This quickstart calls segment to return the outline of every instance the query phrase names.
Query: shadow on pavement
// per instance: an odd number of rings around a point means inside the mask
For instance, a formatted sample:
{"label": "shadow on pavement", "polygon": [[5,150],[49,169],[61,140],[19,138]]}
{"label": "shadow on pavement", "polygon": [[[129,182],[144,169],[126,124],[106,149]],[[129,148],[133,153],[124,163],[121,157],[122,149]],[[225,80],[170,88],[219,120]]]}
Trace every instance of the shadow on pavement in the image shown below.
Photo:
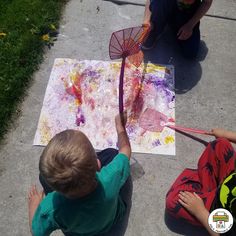
{"label": "shadow on pavement", "polygon": [[145,4],[143,3],[138,3],[127,1],[113,0],[104,0],[102,1],[106,1],[114,3],[114,4],[122,6],[123,5],[128,5],[141,6],[145,6]]}
{"label": "shadow on pavement", "polygon": [[177,219],[171,216],[165,210],[165,223],[169,230],[171,230],[171,231],[182,235],[191,236],[207,236],[209,235],[207,231],[202,227],[191,225],[187,222],[183,220],[179,219]]}
{"label": "shadow on pavement", "polygon": [[122,219],[123,220],[119,221],[116,225],[115,224],[112,228],[108,233],[100,235],[98,236],[121,236],[125,235],[126,229],[127,229],[130,212],[132,204],[133,183],[131,176],[130,176],[125,184],[122,188],[121,191],[121,196],[125,203],[126,203],[127,207],[125,215]]}
{"label": "shadow on pavement", "polygon": [[201,41],[198,56],[195,60],[191,60],[183,58],[172,31],[168,27],[160,39],[158,41],[156,47],[148,51],[144,51],[144,63],[150,62],[158,64],[170,64],[174,65],[175,69],[175,92],[178,94],[182,94],[187,92],[197,85],[197,84],[201,78],[202,74],[202,68],[199,62],[204,60],[208,52],[208,49],[204,41]]}
{"label": "shadow on pavement", "polygon": [[[128,225],[129,217],[132,204],[133,183],[133,181],[134,181],[142,177],[145,173],[142,167],[134,157],[132,157],[131,162],[132,160],[131,167],[131,175],[128,179],[124,186],[121,190],[121,196],[122,198],[125,202],[127,206],[126,214],[122,220],[112,227],[112,228],[108,233],[100,235],[98,236],[121,236],[125,235],[126,230]],[[132,175],[132,179],[131,177]]]}
{"label": "shadow on pavement", "polygon": [[141,164],[139,164],[139,163],[133,156],[131,160],[132,161],[134,162],[131,165],[131,172],[132,180],[135,181],[141,178],[145,173]]}

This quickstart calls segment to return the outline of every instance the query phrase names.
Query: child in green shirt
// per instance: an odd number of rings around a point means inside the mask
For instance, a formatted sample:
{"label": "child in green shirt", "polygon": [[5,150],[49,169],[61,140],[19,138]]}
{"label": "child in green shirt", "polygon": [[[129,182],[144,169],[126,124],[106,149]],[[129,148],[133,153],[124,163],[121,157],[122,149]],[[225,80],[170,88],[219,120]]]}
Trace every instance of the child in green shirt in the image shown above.
{"label": "child in green shirt", "polygon": [[96,153],[92,145],[88,139],[82,132],[73,130],[67,130],[58,134],[52,139],[44,150],[40,158],[39,166],[40,172],[40,180],[44,188],[46,196],[44,198],[44,193],[37,190],[35,186],[31,187],[28,197],[29,213],[29,222],[31,231],[34,236],[45,236],[57,229],[61,229],[65,235],[71,236],[82,235],[90,236],[106,232],[125,215],[126,205],[120,195],[120,191],[130,174],[130,166],[129,161],[131,154],[131,150],[129,140],[125,129],[122,124],[120,116],[117,116],[115,120],[118,137],[118,144],[119,152],[114,149],[106,149],[99,153]]}

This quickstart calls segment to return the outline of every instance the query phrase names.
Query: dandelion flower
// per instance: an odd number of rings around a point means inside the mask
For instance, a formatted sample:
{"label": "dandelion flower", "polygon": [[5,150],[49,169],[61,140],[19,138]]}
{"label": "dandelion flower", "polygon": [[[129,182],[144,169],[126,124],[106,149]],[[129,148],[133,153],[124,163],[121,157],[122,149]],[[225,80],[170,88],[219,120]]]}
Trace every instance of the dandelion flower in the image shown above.
{"label": "dandelion flower", "polygon": [[6,33],[0,32],[0,37],[5,37],[7,34]]}
{"label": "dandelion flower", "polygon": [[50,39],[49,34],[45,34],[43,35],[42,36],[42,40],[45,41],[49,41]]}

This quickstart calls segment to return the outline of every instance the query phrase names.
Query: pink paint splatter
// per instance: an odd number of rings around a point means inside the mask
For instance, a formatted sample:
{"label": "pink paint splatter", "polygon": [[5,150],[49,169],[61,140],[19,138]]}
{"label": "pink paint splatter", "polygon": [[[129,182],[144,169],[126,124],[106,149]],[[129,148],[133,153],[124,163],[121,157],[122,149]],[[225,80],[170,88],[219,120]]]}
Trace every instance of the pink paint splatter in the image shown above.
{"label": "pink paint splatter", "polygon": [[87,102],[87,105],[88,103],[90,107],[92,111],[93,110],[95,109],[95,100],[93,98],[89,98]]}
{"label": "pink paint splatter", "polygon": [[168,117],[162,113],[161,113],[154,109],[147,108],[141,115],[139,120],[139,124],[143,129],[154,132],[162,132],[163,128],[164,130],[164,125],[161,123],[166,123],[168,119]]}

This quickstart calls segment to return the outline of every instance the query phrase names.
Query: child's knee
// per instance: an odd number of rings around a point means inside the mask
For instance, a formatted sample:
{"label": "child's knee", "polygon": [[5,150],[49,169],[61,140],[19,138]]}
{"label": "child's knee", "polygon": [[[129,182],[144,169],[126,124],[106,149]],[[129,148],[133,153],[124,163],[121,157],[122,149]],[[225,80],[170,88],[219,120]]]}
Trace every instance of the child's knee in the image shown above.
{"label": "child's knee", "polygon": [[171,215],[175,217],[179,218],[182,213],[182,206],[176,198],[176,200],[172,199],[168,199],[166,202],[166,212],[167,212]]}
{"label": "child's knee", "polygon": [[107,148],[103,150],[105,150],[111,152],[118,152],[118,150],[114,148]]}
{"label": "child's knee", "polygon": [[166,208],[168,212],[174,212],[176,208],[178,205],[178,196],[175,192],[175,194],[172,192],[168,192],[166,196]]}
{"label": "child's knee", "polygon": [[219,138],[217,139],[211,143],[211,147],[212,147],[219,161],[225,161],[227,163],[231,158],[235,156],[235,152],[233,147],[231,143],[227,139],[223,138]]}
{"label": "child's knee", "polygon": [[105,149],[101,152],[106,153],[113,156],[113,155],[117,155],[118,154],[118,150],[113,148],[107,148]]}
{"label": "child's knee", "polygon": [[230,143],[229,140],[223,137],[219,138],[218,138],[215,140],[219,143]]}
{"label": "child's knee", "polygon": [[180,44],[182,55],[186,58],[192,60],[196,59],[198,54],[199,48],[199,46],[198,45],[194,45],[188,44],[185,45],[185,43],[181,41]]}
{"label": "child's knee", "polygon": [[232,146],[229,140],[225,138],[218,138],[214,141],[212,142],[215,142],[215,146],[221,149],[222,148],[226,148],[227,147],[232,148]]}

